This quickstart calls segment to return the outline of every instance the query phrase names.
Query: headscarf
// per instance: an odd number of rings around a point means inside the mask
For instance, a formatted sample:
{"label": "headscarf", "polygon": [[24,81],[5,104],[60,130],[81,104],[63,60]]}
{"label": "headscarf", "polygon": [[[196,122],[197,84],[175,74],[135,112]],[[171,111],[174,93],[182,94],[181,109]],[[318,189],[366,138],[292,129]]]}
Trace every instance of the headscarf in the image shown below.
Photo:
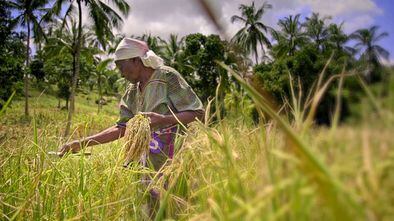
{"label": "headscarf", "polygon": [[135,39],[129,38],[124,38],[119,44],[115,52],[115,61],[120,60],[132,58],[136,57],[140,57],[144,66],[156,69],[161,66],[163,66],[163,59],[156,55],[153,51],[149,50],[149,48],[146,42]]}

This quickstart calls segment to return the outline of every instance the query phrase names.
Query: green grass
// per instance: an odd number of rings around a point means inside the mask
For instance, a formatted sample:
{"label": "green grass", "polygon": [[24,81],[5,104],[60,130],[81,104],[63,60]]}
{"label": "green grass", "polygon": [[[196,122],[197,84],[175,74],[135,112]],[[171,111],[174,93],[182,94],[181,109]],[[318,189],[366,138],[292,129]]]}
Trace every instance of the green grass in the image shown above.
{"label": "green grass", "polygon": [[[394,141],[392,134],[394,130],[391,105],[393,92],[387,98],[379,101],[382,117],[377,117],[367,99],[362,107],[366,107],[359,121],[339,126],[332,130],[326,127],[310,127],[302,134],[284,119],[282,125],[276,121],[263,122],[259,125],[252,125],[247,117],[234,114],[214,125],[193,124],[187,135],[181,135],[177,141],[177,151],[173,163],[163,170],[164,175],[154,184],[160,189],[166,180],[169,186],[166,192],[162,189],[162,201],[156,220],[170,219],[181,220],[337,220],[341,217],[351,216],[355,220],[392,220],[394,216]],[[0,219],[35,220],[141,220],[141,210],[146,194],[141,187],[139,181],[142,174],[148,172],[136,167],[127,170],[122,167],[122,141],[93,147],[91,156],[80,156],[70,155],[61,159],[46,155],[47,151],[54,150],[63,142],[59,138],[65,126],[67,112],[57,109],[57,101],[54,97],[34,91],[31,101],[32,119],[23,118],[23,100],[14,100],[0,120]],[[97,115],[97,106],[94,102],[95,94],[88,94],[89,100],[84,96],[78,96],[73,127],[73,139],[94,133],[114,124],[117,118],[118,110],[116,98]],[[301,144],[295,144],[293,139],[298,139]]]}

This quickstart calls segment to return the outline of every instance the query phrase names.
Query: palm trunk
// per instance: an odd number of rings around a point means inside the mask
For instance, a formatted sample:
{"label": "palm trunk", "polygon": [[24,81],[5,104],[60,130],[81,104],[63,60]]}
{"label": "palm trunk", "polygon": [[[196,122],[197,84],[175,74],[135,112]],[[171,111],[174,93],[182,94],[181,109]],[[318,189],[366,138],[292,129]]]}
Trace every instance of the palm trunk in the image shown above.
{"label": "palm trunk", "polygon": [[255,48],[255,57],[256,65],[258,65],[258,54],[256,46]]}
{"label": "palm trunk", "polygon": [[25,104],[25,114],[26,118],[28,115],[29,117],[28,95],[29,97],[28,90],[28,79],[29,61],[30,43],[30,23],[31,22],[27,21],[27,42],[26,59],[26,66],[24,80],[24,86]]}
{"label": "palm trunk", "polygon": [[367,68],[366,77],[365,75],[366,79],[366,80],[368,84],[372,83],[373,63],[372,58],[371,60],[372,50],[370,45],[368,45],[367,48],[367,56],[366,60],[367,64]]}
{"label": "palm trunk", "polygon": [[101,77],[99,74],[98,79],[98,91],[99,95],[98,106],[98,113],[99,113],[102,107],[102,102],[101,104],[102,99],[101,84]]}
{"label": "palm trunk", "polygon": [[70,107],[69,107],[67,123],[65,132],[64,137],[68,137],[70,130],[72,121],[73,113],[75,109],[75,98],[77,83],[79,75],[80,69],[80,52],[81,46],[82,26],[82,16],[81,1],[77,0],[79,16],[78,27],[77,43],[76,47],[75,60],[75,64],[74,62],[75,67],[73,75],[71,91],[70,98]]}

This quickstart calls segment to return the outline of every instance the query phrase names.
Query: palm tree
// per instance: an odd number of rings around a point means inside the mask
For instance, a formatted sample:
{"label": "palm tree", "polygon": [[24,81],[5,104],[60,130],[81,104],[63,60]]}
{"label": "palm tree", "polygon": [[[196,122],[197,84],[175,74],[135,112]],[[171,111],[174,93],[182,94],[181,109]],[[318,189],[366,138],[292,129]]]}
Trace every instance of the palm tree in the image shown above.
{"label": "palm tree", "polygon": [[48,13],[49,9],[44,6],[49,2],[46,0],[14,0],[8,3],[10,7],[17,12],[17,15],[13,22],[20,24],[22,27],[27,29],[27,38],[26,42],[27,46],[26,55],[26,68],[24,78],[24,84],[25,106],[25,116],[29,116],[28,93],[29,82],[28,75],[28,69],[30,61],[30,44],[31,32],[32,30],[35,37],[40,36],[44,36],[43,33],[44,33],[40,24],[40,20],[44,15]]}
{"label": "palm tree", "polygon": [[166,42],[158,36],[153,36],[149,33],[150,34],[144,34],[140,37],[137,38],[139,39],[146,42],[150,50],[154,51],[157,54],[161,56],[162,54],[163,44]]}
{"label": "palm tree", "polygon": [[167,64],[175,68],[175,69],[179,69],[183,62],[181,61],[182,59],[183,43],[183,38],[179,40],[178,39],[178,35],[174,34],[170,34],[169,42],[165,42],[163,53],[163,58]]}
{"label": "palm tree", "polygon": [[307,31],[306,32],[309,36],[315,43],[317,48],[320,49],[323,44],[323,43],[328,37],[329,32],[325,24],[326,19],[327,20],[332,18],[328,16],[327,16],[320,18],[320,17],[319,13],[312,13],[312,17],[307,17],[304,26],[305,26]]}
{"label": "palm tree", "polygon": [[112,40],[108,42],[110,43],[109,44],[107,50],[108,55],[115,53],[117,47],[121,41],[125,36],[122,34],[116,34]]}
{"label": "palm tree", "polygon": [[286,55],[290,55],[290,56],[294,55],[294,52],[307,41],[306,34],[302,31],[302,27],[300,21],[300,14],[293,16],[291,15],[279,20],[278,24],[281,29],[280,31],[272,30],[272,36],[278,43],[274,48],[274,53],[279,57]]}
{"label": "palm tree", "polygon": [[388,32],[378,33],[377,31],[379,27],[377,26],[373,26],[368,29],[360,29],[351,34],[350,38],[358,42],[353,46],[357,49],[364,49],[361,55],[361,60],[365,60],[367,63],[367,69],[365,73],[367,80],[371,80],[372,69],[380,66],[381,57],[382,58],[387,60],[389,57],[389,52],[385,49],[376,43],[381,39],[388,36]]}
{"label": "palm tree", "polygon": [[250,6],[242,4],[239,6],[239,10],[241,10],[241,16],[235,15],[231,17],[231,23],[240,22],[244,24],[244,27],[237,32],[232,39],[232,41],[240,45],[240,47],[244,48],[247,53],[254,52],[256,64],[258,64],[258,51],[257,47],[259,43],[260,44],[263,54],[265,54],[264,46],[271,49],[271,44],[269,40],[264,33],[268,32],[269,27],[260,21],[266,9],[271,9],[272,5],[265,2],[263,4],[256,12],[255,6],[253,1]]}
{"label": "palm tree", "polygon": [[70,100],[71,101],[69,110],[67,123],[65,132],[65,136],[69,135],[70,126],[71,128],[72,116],[75,108],[75,93],[80,71],[80,57],[82,41],[82,2],[87,6],[89,15],[93,22],[93,28],[98,39],[104,49],[106,48],[106,39],[112,39],[113,37],[112,28],[120,28],[122,20],[121,16],[117,12],[108,5],[112,5],[125,16],[128,14],[130,8],[128,4],[125,0],[114,0],[105,2],[100,0],[93,1],[83,0],[57,0],[53,8],[53,13],[58,15],[60,14],[63,3],[69,2],[69,6],[67,10],[65,16],[69,16],[74,9],[73,4],[76,3],[78,10],[78,31],[76,49],[76,59],[75,63],[76,65],[74,70],[72,84]]}
{"label": "palm tree", "polygon": [[343,45],[348,41],[348,37],[343,31],[343,23],[339,24],[341,25],[334,24],[330,24],[328,28],[329,35],[328,40],[329,38],[329,43],[333,44],[334,48],[338,51],[340,51],[343,49]]}
{"label": "palm tree", "polygon": [[[47,44],[44,49],[45,53],[45,57],[48,59],[56,58],[57,59],[60,55],[64,60],[67,56],[71,56],[72,64],[72,68],[70,68],[70,72],[75,72],[76,64],[76,56],[77,34],[78,36],[77,25],[71,16],[64,24],[64,28],[59,25],[53,31],[52,36],[49,36]],[[82,40],[83,44],[81,50],[81,55],[88,59],[93,60],[93,54],[96,54],[100,52],[97,48],[93,47],[89,47],[86,43],[92,38],[93,34],[92,32],[83,32],[82,35]],[[65,88],[67,87],[71,88],[73,75],[70,74],[71,78],[64,73],[63,73],[58,82],[61,91],[66,91]],[[66,107],[70,109],[68,104],[70,96],[69,95],[65,96],[62,97],[67,97],[66,102],[67,102]],[[90,28],[86,26],[82,26],[84,30],[89,30]],[[68,71],[63,70],[63,72],[68,72]]]}
{"label": "palm tree", "polygon": [[356,31],[350,35],[350,38],[355,40],[359,42],[353,47],[358,48],[364,48],[364,52],[362,54],[363,57],[367,58],[368,61],[373,62],[379,62],[379,58],[381,58],[388,59],[389,55],[389,52],[382,47],[378,45],[377,46],[377,42],[383,38],[388,36],[388,32],[384,32],[379,34],[377,32],[378,26],[373,26],[368,29],[360,29]]}
{"label": "palm tree", "polygon": [[333,48],[338,52],[344,52],[350,55],[354,55],[358,51],[357,50],[351,47],[345,45],[348,41],[349,40],[349,36],[344,33],[343,30],[343,22],[339,25],[338,25],[334,23],[328,26],[328,39],[327,45],[328,45],[332,48]]}

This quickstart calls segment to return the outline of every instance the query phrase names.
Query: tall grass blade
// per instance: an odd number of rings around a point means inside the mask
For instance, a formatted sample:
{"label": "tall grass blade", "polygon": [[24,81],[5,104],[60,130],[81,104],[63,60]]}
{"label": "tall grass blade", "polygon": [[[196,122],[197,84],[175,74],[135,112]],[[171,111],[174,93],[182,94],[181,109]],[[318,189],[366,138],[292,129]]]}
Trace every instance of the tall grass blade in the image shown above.
{"label": "tall grass blade", "polygon": [[338,87],[336,99],[336,104],[333,118],[333,122],[331,128],[331,132],[335,131],[338,125],[340,117],[342,97],[342,91],[344,78],[345,72],[346,64],[344,64],[341,74],[338,84]]}
{"label": "tall grass blade", "polygon": [[3,106],[0,111],[0,117],[1,117],[10,103],[16,92],[15,90],[7,100]]}
{"label": "tall grass blade", "polygon": [[380,105],[378,103],[376,98],[365,82],[361,77],[362,76],[357,75],[357,78],[360,85],[366,94],[370,102],[373,106],[379,117],[381,117],[383,116],[381,111],[382,109]]}
{"label": "tall grass blade", "polygon": [[216,62],[229,72],[250,94],[258,106],[266,113],[276,121],[285,134],[287,139],[293,148],[296,155],[302,159],[301,171],[310,178],[312,182],[317,184],[318,191],[321,197],[329,208],[332,210],[335,216],[343,220],[353,220],[355,215],[361,215],[359,212],[362,207],[358,203],[349,192],[345,190],[340,182],[332,175],[324,164],[320,160],[313,156],[305,142],[302,140],[284,119],[277,114],[267,103],[263,97],[252,87],[240,77],[241,76],[222,62]]}

